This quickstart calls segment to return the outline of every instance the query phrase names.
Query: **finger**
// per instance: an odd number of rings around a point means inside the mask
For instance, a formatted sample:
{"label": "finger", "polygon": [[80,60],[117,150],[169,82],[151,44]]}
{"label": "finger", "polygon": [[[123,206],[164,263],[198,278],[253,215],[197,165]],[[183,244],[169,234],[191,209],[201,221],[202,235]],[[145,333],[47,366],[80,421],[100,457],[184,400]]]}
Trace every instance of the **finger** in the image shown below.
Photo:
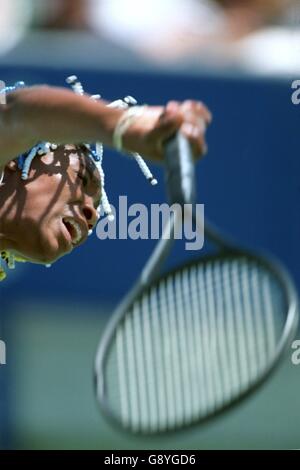
{"label": "finger", "polygon": [[207,152],[207,146],[203,133],[199,130],[198,126],[196,126],[190,123],[185,123],[181,126],[180,130],[182,133],[188,140],[192,148],[193,154],[195,158],[198,158],[205,155]]}
{"label": "finger", "polygon": [[184,113],[187,118],[192,119],[196,117],[201,118],[203,118],[208,125],[212,122],[212,115],[210,111],[205,104],[199,101],[189,100],[185,100],[187,101],[184,101],[181,108],[183,113]]}
{"label": "finger", "polygon": [[167,104],[163,109],[159,117],[159,124],[163,124],[171,119],[175,118],[176,115],[181,114],[181,105],[179,102],[175,101],[171,101],[167,103]]}
{"label": "finger", "polygon": [[212,114],[208,108],[205,104],[201,102],[197,102],[197,109],[200,114],[204,117],[205,121],[209,124],[211,124],[213,118]]}
{"label": "finger", "polygon": [[157,124],[151,133],[151,138],[155,138],[162,142],[166,140],[174,134],[179,129],[183,122],[183,116],[177,110],[176,106],[174,107],[166,108],[160,117]]}
{"label": "finger", "polygon": [[173,100],[168,102],[165,108],[166,112],[179,112],[180,110],[180,106],[181,106],[180,102]]}

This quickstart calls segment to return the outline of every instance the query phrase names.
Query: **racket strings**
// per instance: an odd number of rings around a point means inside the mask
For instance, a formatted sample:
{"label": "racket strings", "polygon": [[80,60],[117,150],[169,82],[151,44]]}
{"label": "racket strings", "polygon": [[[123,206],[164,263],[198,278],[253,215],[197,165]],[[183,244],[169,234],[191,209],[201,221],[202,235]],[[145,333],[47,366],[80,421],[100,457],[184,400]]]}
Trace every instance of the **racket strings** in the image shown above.
{"label": "racket strings", "polygon": [[[124,426],[136,431],[149,433],[179,428],[212,414],[240,395],[261,376],[275,353],[277,341],[285,321],[285,305],[281,287],[273,276],[254,261],[246,259],[213,260],[205,264],[194,265],[170,275],[151,288],[140,299],[136,300],[119,325],[112,343],[106,369],[107,391],[111,407]],[[283,318],[278,324],[277,318]]]}

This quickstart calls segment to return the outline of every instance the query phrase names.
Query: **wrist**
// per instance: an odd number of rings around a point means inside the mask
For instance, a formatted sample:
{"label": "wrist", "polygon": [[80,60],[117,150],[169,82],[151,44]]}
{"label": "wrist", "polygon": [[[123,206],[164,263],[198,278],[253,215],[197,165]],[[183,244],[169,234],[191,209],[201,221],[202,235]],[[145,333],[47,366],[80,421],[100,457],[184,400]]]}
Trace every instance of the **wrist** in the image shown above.
{"label": "wrist", "polygon": [[120,151],[124,150],[124,136],[129,128],[138,120],[145,110],[146,106],[135,106],[131,107],[124,111],[115,126],[112,137],[112,141],[113,145],[116,150]]}

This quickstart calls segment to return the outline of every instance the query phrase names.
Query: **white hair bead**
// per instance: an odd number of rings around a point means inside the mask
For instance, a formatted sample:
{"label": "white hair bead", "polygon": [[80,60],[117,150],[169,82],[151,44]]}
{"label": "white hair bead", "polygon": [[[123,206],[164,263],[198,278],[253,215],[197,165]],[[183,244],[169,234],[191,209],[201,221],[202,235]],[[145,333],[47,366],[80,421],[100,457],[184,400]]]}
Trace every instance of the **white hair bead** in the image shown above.
{"label": "white hair bead", "polygon": [[124,102],[129,106],[133,106],[137,105],[137,100],[133,97],[129,95],[124,98]]}
{"label": "white hair bead", "polygon": [[107,107],[113,108],[126,109],[128,108],[128,104],[123,101],[122,99],[117,99],[119,100],[116,100],[107,105]]}
{"label": "white hair bead", "polygon": [[71,85],[71,84],[76,82],[77,81],[77,77],[76,75],[72,75],[66,78],[66,82]]}
{"label": "white hair bead", "polygon": [[150,180],[151,185],[157,185],[158,182],[157,181],[154,177],[145,161],[143,159],[139,154],[135,153],[133,155],[141,170],[144,175],[149,182]]}

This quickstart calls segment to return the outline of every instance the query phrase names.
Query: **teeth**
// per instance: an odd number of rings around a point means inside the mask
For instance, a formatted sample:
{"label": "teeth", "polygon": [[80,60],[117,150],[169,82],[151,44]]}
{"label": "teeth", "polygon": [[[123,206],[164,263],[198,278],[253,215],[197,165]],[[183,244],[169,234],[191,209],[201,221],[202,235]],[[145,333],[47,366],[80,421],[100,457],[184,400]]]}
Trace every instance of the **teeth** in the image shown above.
{"label": "teeth", "polygon": [[79,224],[73,219],[69,218],[65,218],[64,221],[71,225],[73,227],[75,234],[72,234],[72,243],[75,244],[76,244],[82,239],[83,235]]}

